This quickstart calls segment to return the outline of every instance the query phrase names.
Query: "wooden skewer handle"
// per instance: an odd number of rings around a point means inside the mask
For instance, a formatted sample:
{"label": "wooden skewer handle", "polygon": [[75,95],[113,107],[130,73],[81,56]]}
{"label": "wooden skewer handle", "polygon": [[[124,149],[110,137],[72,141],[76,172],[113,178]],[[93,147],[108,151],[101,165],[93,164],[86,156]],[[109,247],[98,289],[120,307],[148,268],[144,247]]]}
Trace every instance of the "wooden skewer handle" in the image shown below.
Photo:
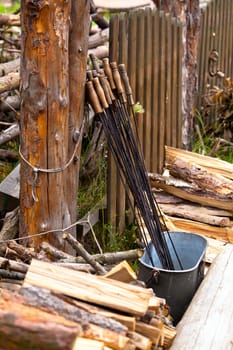
{"label": "wooden skewer handle", "polygon": [[92,81],[88,81],[86,84],[87,89],[88,93],[89,101],[96,115],[103,112],[103,109],[100,104],[99,99],[94,88],[93,83]]}
{"label": "wooden skewer handle", "polygon": [[103,65],[105,74],[108,79],[111,89],[114,90],[116,88],[115,83],[113,79],[112,72],[109,62],[109,59],[107,58],[103,58]]}
{"label": "wooden skewer handle", "polygon": [[125,66],[125,64],[121,64],[117,67],[119,67],[119,70],[121,78],[123,82],[126,94],[128,98],[128,102],[130,106],[133,106],[134,104],[133,96],[132,95],[132,90],[129,81],[127,73]]}
{"label": "wooden skewer handle", "polygon": [[111,61],[110,66],[112,70],[112,73],[113,77],[116,87],[117,91],[119,94],[123,94],[124,92],[124,91],[121,81],[121,76],[120,76],[116,62],[112,62]]}
{"label": "wooden skewer handle", "polygon": [[96,92],[100,102],[103,108],[103,109],[107,109],[109,106],[107,101],[105,95],[104,91],[100,84],[99,78],[97,77],[95,77],[94,79],[93,77],[93,81]]}

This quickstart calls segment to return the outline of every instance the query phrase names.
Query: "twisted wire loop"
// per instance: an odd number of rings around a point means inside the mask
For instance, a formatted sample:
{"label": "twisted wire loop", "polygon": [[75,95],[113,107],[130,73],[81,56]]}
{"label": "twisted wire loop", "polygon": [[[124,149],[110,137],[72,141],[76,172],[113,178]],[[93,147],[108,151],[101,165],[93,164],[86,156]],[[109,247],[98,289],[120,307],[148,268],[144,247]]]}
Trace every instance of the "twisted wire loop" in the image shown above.
{"label": "twisted wire loop", "polygon": [[33,176],[32,189],[32,197],[34,201],[34,202],[38,202],[38,198],[36,192],[36,186],[39,172],[44,173],[57,173],[65,171],[71,164],[72,163],[74,159],[81,140],[84,127],[84,123],[82,123],[80,132],[79,133],[79,137],[75,145],[74,151],[73,152],[70,158],[67,163],[60,167],[47,169],[48,168],[42,168],[35,166],[28,161],[23,155],[21,151],[21,148],[19,148],[19,154],[21,159],[32,169],[34,177]]}

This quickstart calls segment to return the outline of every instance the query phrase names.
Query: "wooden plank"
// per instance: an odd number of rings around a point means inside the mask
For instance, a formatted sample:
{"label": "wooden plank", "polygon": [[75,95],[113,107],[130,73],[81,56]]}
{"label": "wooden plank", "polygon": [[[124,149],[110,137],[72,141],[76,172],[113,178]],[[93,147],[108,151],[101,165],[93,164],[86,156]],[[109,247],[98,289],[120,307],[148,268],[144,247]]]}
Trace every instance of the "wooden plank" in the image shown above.
{"label": "wooden plank", "polygon": [[165,18],[165,26],[166,30],[165,35],[165,87],[166,85],[165,92],[165,126],[166,124],[165,131],[165,145],[172,145],[172,123],[171,118],[172,120],[171,97],[171,69],[172,63],[171,59],[172,53],[172,27],[171,18],[170,14],[166,13]]}
{"label": "wooden plank", "polygon": [[164,45],[166,38],[165,34],[166,32],[166,23],[165,16],[163,11],[160,11],[160,34],[159,32],[160,38],[159,49],[160,53],[159,66],[160,73],[159,71],[159,96],[158,94],[159,102],[159,111],[158,115],[159,121],[159,126],[158,149],[158,155],[157,153],[159,167],[158,165],[158,169],[160,174],[163,170],[164,164],[164,157],[165,135],[165,85],[166,81],[165,70],[165,45]]}
{"label": "wooden plank", "polygon": [[221,349],[228,350],[232,349],[233,310],[232,297],[233,276],[232,272],[233,268],[233,245],[228,245],[220,255],[216,259],[210,267],[208,272],[202,283],[196,293],[191,303],[182,319],[177,327],[177,335],[170,350],[206,350]]}
{"label": "wooden plank", "polygon": [[33,260],[25,277],[24,285],[33,285],[44,288],[86,301],[130,313],[134,315],[144,315],[148,308],[149,302],[152,292],[144,288],[113,280],[100,276],[92,275],[58,266],[42,261]]}
{"label": "wooden plank", "polygon": [[144,99],[143,97],[144,102],[143,106],[145,109],[143,133],[144,135],[143,140],[144,138],[143,146],[145,163],[149,172],[151,161],[151,138],[150,134],[151,126],[151,117],[152,119],[151,110],[151,87],[152,81],[151,77],[152,71],[152,39],[151,41],[152,35],[152,10],[149,8],[147,8],[144,15],[145,19],[145,30],[144,49],[143,49],[145,57],[144,88],[143,86],[144,93]]}
{"label": "wooden plank", "polygon": [[159,12],[158,10],[153,13],[153,22],[152,45],[152,54],[153,58],[152,65],[152,110],[151,133],[151,155],[152,153],[151,170],[153,172],[159,172],[158,153],[158,149],[159,127],[159,107],[158,102],[159,84],[159,80],[158,76],[159,72],[159,62],[160,58],[159,49]]}

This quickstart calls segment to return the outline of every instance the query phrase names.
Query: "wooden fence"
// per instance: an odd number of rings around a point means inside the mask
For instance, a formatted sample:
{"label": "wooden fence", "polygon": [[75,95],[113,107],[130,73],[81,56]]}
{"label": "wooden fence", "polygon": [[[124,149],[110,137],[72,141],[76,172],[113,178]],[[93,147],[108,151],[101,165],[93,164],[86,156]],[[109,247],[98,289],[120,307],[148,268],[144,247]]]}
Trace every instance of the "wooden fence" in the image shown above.
{"label": "wooden fence", "polygon": [[[148,172],[161,172],[164,164],[164,144],[176,147],[181,147],[181,116],[182,42],[182,27],[176,19],[163,12],[147,8],[143,10],[138,10],[127,13],[115,14],[111,16],[110,27],[110,60],[126,64],[135,102],[139,102],[144,107],[144,113],[137,113],[139,135]],[[108,214],[108,221],[121,232],[125,226],[126,214],[128,210],[127,200],[124,187],[116,170],[114,161],[110,158],[109,169],[108,198],[107,202]]]}
{"label": "wooden fence", "polygon": [[[208,5],[202,8],[199,51],[198,64],[198,74],[199,78],[197,102],[197,108],[200,108],[204,101],[203,100],[208,92],[207,86],[210,86],[222,84],[221,80],[222,79],[216,76],[212,77],[209,73],[215,73],[218,69],[233,79],[233,33],[232,29],[233,19],[233,0],[213,0],[208,3]],[[209,66],[209,57],[216,52],[218,56],[216,63]]]}
{"label": "wooden fence", "polygon": [[[182,60],[183,56],[182,27],[178,20],[163,12],[153,9],[147,8],[143,10],[138,10],[127,13],[115,14],[111,16],[110,27],[110,60],[120,63],[125,63],[131,84],[135,101],[140,102],[145,110],[144,114],[138,114],[138,124],[141,143],[148,172],[162,173],[164,163],[164,146],[181,147],[182,113],[181,109],[182,99]],[[233,0],[212,0],[201,10],[201,19],[198,64],[198,95],[196,99],[196,107],[199,109],[207,92],[206,86],[217,84],[219,78],[209,76],[209,57],[211,52],[216,51],[219,57],[215,68],[220,70],[233,79],[233,32],[231,28],[233,16]],[[108,222],[121,233],[125,226],[126,214],[128,207],[124,187],[121,182],[113,160],[110,156],[109,167],[109,175],[107,201]]]}

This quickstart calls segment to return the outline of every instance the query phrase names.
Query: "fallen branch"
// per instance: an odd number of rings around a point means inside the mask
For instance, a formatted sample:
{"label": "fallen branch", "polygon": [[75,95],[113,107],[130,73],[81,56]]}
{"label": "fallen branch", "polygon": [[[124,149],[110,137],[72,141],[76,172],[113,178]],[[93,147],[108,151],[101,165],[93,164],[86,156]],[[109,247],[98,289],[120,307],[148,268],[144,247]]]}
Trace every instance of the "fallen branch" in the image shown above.
{"label": "fallen branch", "polygon": [[19,136],[20,130],[18,123],[15,123],[8,128],[2,131],[0,135],[0,145],[1,145],[13,139],[18,136]]}
{"label": "fallen branch", "polygon": [[4,76],[0,77],[0,93],[1,93],[15,89],[17,89],[19,88],[20,78],[20,74],[17,72],[12,72]]}
{"label": "fallen branch", "polygon": [[92,257],[85,249],[81,243],[74,239],[72,235],[68,233],[66,233],[63,235],[63,239],[67,241],[75,250],[78,254],[82,256],[85,260],[87,262],[94,268],[96,272],[102,275],[103,275],[107,272],[99,263],[95,261]]}

